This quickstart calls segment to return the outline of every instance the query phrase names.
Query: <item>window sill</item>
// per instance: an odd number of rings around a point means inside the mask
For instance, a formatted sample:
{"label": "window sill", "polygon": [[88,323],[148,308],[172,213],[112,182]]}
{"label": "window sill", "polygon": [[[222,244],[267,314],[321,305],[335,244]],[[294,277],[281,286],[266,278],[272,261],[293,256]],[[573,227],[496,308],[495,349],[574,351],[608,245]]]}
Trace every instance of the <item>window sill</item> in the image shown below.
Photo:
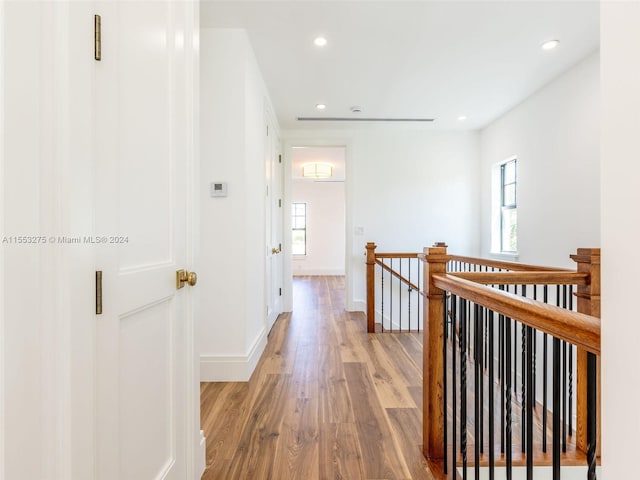
{"label": "window sill", "polygon": [[306,254],[293,254],[292,257],[293,261],[297,261],[306,260]]}

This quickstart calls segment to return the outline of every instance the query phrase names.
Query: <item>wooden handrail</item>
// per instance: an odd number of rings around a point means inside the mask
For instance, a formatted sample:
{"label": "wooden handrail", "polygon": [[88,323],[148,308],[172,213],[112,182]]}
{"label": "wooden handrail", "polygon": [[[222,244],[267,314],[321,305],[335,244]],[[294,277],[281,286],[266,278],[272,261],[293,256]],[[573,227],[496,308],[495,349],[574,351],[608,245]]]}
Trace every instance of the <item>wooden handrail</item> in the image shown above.
{"label": "wooden handrail", "polygon": [[449,274],[437,274],[432,276],[434,285],[439,288],[509,317],[523,324],[531,327],[582,348],[596,355],[600,355],[600,319],[589,315],[571,311],[524,297],[492,288]]}
{"label": "wooden handrail", "polygon": [[584,272],[566,271],[543,271],[539,272],[529,271],[509,271],[507,272],[461,272],[449,273],[449,275],[485,285],[587,285],[590,277],[588,273]]}
{"label": "wooden handrail", "polygon": [[378,264],[386,271],[407,285],[414,291],[421,295],[424,295],[420,287],[414,284],[380,260],[383,259],[415,259],[419,258],[419,253],[404,252],[396,253],[376,253],[376,244],[373,242],[369,242],[365,245],[366,253],[366,307],[367,329],[368,333],[375,333],[375,265]]}
{"label": "wooden handrail", "polygon": [[575,271],[568,269],[563,269],[555,267],[548,267],[526,264],[515,262],[497,260],[455,255],[449,255],[449,260],[457,261],[489,267],[500,268],[513,271]]}
{"label": "wooden handrail", "polygon": [[377,260],[376,259],[376,264],[380,265],[382,268],[401,281],[407,285],[413,290],[417,291],[418,293],[422,295],[419,287],[412,283],[407,279],[382,262]]}
{"label": "wooden handrail", "polygon": [[375,253],[375,255],[376,259],[381,258],[418,258],[420,254],[418,253]]}

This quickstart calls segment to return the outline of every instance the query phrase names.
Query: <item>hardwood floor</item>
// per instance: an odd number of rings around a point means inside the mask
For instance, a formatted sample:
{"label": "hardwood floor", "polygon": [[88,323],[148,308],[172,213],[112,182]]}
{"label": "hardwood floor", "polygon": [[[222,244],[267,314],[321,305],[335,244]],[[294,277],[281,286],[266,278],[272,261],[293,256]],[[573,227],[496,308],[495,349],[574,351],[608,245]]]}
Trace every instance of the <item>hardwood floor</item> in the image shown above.
{"label": "hardwood floor", "polygon": [[344,277],[295,277],[294,282],[294,311],[279,318],[269,336],[269,343],[250,381],[246,383],[201,383],[202,424],[207,440],[207,467],[203,480],[265,479],[286,480],[343,479],[432,479],[421,453],[422,431],[421,393],[422,371],[422,334],[367,334],[364,314],[344,312]]}

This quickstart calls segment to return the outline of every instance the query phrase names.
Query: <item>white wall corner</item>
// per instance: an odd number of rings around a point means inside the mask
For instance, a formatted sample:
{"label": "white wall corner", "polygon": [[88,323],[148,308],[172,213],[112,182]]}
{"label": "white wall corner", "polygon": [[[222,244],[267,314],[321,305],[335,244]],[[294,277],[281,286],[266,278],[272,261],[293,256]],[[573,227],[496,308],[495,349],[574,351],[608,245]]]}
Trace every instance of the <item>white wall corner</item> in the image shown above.
{"label": "white wall corner", "polygon": [[246,355],[237,356],[217,355],[200,355],[200,382],[241,382],[248,381],[256,366],[267,344],[267,338],[266,329],[263,328]]}
{"label": "white wall corner", "polygon": [[359,312],[357,311],[365,312],[366,310],[366,301],[364,300],[352,300],[347,306],[347,311],[352,312]]}

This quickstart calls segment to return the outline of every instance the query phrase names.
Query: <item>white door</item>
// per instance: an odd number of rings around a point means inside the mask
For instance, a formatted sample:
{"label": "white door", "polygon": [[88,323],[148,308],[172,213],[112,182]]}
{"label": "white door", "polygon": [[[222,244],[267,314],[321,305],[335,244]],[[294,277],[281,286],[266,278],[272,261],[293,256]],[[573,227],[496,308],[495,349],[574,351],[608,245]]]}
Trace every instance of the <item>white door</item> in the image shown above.
{"label": "white door", "polygon": [[96,361],[97,405],[97,473],[100,480],[186,479],[191,459],[186,458],[188,438],[193,426],[188,418],[190,377],[188,305],[191,287],[176,290],[176,270],[188,267],[188,184],[187,170],[192,157],[192,111],[189,104],[193,92],[189,70],[189,50],[193,44],[185,27],[190,2],[155,1],[123,2],[96,2],[96,13],[101,14],[102,60],[95,63],[96,104],[96,221],[98,269],[103,271],[103,313],[96,317],[97,357]]}
{"label": "white door", "polygon": [[[283,190],[283,170],[282,157],[280,151],[280,142],[274,126],[270,120],[267,126],[266,157],[267,193],[266,229],[267,233],[267,266],[266,270],[267,300],[267,332],[269,332],[278,316],[283,310],[283,253],[283,209],[284,205]],[[269,113],[265,116],[269,119]]]}

